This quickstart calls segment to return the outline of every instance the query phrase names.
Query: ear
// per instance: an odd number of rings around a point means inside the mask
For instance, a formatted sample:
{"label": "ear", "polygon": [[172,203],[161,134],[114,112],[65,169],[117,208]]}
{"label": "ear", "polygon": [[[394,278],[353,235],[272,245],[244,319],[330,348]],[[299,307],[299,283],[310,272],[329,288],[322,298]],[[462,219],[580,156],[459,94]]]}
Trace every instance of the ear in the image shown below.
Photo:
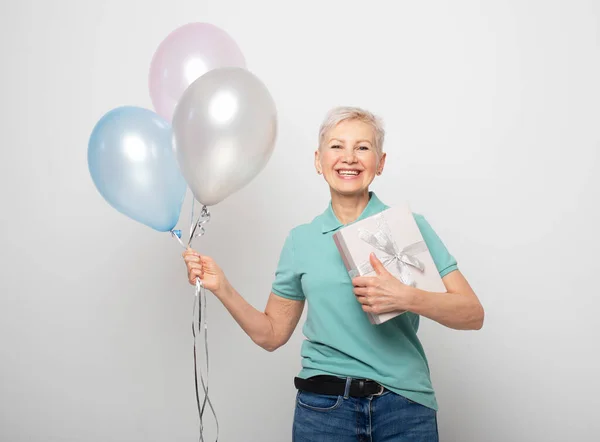
{"label": "ear", "polygon": [[380,175],[383,171],[385,164],[386,157],[386,153],[382,153],[382,154],[378,162],[377,174]]}
{"label": "ear", "polygon": [[322,168],[320,160],[320,152],[318,148],[315,152],[315,157],[314,162],[315,168],[318,174],[322,174]]}

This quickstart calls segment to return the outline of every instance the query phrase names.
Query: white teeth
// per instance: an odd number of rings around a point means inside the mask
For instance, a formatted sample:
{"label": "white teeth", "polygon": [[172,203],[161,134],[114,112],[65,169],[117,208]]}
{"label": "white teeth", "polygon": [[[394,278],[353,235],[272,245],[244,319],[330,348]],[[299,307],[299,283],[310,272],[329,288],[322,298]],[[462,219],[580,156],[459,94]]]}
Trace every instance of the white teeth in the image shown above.
{"label": "white teeth", "polygon": [[350,176],[354,176],[358,175],[359,172],[355,170],[340,170],[337,172],[341,175]]}

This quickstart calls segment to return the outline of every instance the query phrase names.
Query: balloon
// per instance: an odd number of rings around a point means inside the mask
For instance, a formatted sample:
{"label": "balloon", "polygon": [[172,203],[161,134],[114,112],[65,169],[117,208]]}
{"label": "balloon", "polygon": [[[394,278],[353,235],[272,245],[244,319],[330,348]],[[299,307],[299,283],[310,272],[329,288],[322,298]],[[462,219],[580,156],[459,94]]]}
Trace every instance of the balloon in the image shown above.
{"label": "balloon", "polygon": [[172,148],[172,130],[168,122],[150,110],[134,107],[120,107],[105,114],[94,127],[88,144],[88,166],[93,181],[99,192],[110,205],[123,214],[154,229],[162,232],[172,230],[178,221],[186,190],[186,183],[179,169]]}
{"label": "balloon", "polygon": [[174,148],[181,171],[197,201],[207,206],[216,204],[250,182],[265,166],[273,151],[277,133],[277,116],[275,103],[265,85],[254,75],[242,68],[221,68],[210,71],[191,84],[182,97],[175,111],[173,122]]}
{"label": "balloon", "polygon": [[245,58],[233,39],[226,32],[215,26],[207,23],[191,23],[181,27],[170,33],[157,49],[151,61],[149,79],[150,96],[156,112],[171,122],[174,110],[182,94],[193,81],[212,69],[223,67],[246,67]]}

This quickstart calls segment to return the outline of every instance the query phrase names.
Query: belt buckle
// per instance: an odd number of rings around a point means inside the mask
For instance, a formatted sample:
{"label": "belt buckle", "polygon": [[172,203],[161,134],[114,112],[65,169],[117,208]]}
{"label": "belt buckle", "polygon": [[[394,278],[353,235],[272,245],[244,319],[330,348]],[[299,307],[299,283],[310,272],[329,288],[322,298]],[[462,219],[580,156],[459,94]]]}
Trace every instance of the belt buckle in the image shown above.
{"label": "belt buckle", "polygon": [[[377,383],[379,387],[379,391],[371,396],[376,397],[377,397],[382,395],[385,391],[385,387],[382,385],[378,383]],[[368,379],[370,381],[371,381],[373,380]],[[376,382],[377,381],[373,381],[374,382]]]}

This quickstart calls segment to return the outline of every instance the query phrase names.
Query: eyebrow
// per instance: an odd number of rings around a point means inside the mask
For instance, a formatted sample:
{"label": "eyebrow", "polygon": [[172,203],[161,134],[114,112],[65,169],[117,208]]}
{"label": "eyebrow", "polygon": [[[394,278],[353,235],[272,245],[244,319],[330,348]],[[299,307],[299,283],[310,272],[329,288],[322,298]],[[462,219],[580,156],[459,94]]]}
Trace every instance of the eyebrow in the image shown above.
{"label": "eyebrow", "polygon": [[[364,139],[360,139],[362,140],[357,140],[357,143],[368,143],[372,145],[372,143],[370,140]],[[341,139],[335,138],[333,138],[329,140],[329,144],[330,143],[334,141],[342,142],[346,141]]]}

